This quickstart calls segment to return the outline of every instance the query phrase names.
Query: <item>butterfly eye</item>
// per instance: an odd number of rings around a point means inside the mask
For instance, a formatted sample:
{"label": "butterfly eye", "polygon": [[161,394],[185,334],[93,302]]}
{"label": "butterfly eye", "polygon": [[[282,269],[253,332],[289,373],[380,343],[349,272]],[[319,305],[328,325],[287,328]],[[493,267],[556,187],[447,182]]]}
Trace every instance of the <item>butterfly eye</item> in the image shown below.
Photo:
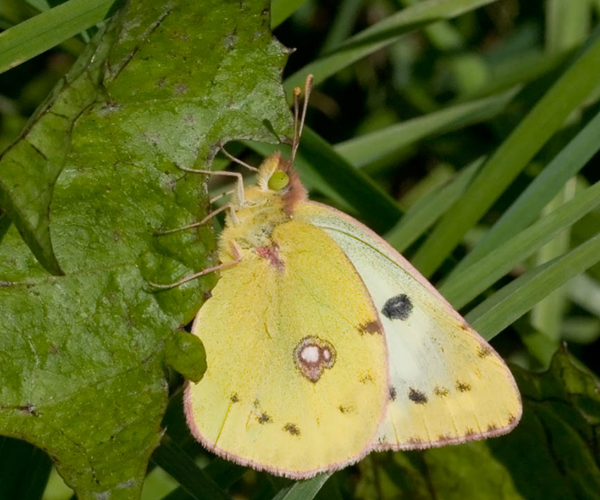
{"label": "butterfly eye", "polygon": [[277,171],[269,178],[268,185],[269,189],[276,191],[278,191],[286,187],[289,183],[289,176],[285,172],[281,171]]}

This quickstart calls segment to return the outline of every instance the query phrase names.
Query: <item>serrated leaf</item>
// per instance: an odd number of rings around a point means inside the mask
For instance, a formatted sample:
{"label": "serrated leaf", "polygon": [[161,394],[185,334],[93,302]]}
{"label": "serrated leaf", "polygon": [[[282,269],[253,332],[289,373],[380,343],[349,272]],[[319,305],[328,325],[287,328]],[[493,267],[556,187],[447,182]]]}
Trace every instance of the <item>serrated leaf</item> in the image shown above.
{"label": "serrated leaf", "polygon": [[[66,276],[50,277],[26,249],[13,226],[0,244],[0,351],[3,362],[0,366],[0,433],[29,441],[49,453],[66,482],[76,490],[79,500],[138,499],[147,463],[162,434],[160,423],[166,405],[165,344],[195,314],[214,275],[169,291],[157,292],[147,282],[169,283],[206,267],[216,246],[210,227],[160,236],[158,232],[203,218],[207,210],[206,176],[185,173],[177,167],[208,168],[218,145],[232,139],[274,140],[272,128],[282,135],[290,131],[290,115],[279,80],[287,52],[269,33],[268,5],[264,2],[201,2],[140,0],[112,21],[120,36],[101,60],[94,59],[103,69],[100,83],[103,91],[75,122],[71,146],[55,185],[50,208],[50,234],[55,254]],[[27,196],[27,186],[14,185],[10,196]],[[86,72],[86,62],[78,62]]]}
{"label": "serrated leaf", "polygon": [[99,86],[102,76],[102,64],[116,36],[116,26],[114,22],[109,29],[100,31],[69,72],[57,85],[46,101],[37,111],[17,141],[0,156],[0,204],[15,223],[22,236],[42,265],[52,274],[61,275],[62,271],[53,251],[49,230],[50,207],[55,183],[63,167],[71,145],[71,134],[74,123],[88,106],[95,102],[101,90]]}

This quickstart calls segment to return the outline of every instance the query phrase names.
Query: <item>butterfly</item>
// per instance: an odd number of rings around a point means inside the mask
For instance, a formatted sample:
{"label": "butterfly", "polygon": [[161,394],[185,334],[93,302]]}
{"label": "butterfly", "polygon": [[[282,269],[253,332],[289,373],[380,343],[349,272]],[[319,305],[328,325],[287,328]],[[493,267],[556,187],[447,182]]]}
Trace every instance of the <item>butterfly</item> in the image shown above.
{"label": "butterfly", "polygon": [[235,462],[296,480],[343,468],[375,450],[420,449],[464,442],[505,434],[517,425],[522,411],[520,396],[512,375],[500,356],[476,333],[424,277],[378,235],[353,218],[326,205],[310,201],[292,164],[298,147],[312,81],[309,76],[300,118],[299,89],[294,92],[295,128],[291,161],[276,153],[264,160],[257,172],[257,184],[244,189],[240,179],[231,201],[195,225],[204,223],[221,210],[229,211],[219,241],[220,265],[184,279],[174,286],[218,269],[220,278],[210,297],[197,314],[192,331],[205,345],[208,369],[199,383],[188,382],[185,391],[185,413],[192,433],[209,451]]}

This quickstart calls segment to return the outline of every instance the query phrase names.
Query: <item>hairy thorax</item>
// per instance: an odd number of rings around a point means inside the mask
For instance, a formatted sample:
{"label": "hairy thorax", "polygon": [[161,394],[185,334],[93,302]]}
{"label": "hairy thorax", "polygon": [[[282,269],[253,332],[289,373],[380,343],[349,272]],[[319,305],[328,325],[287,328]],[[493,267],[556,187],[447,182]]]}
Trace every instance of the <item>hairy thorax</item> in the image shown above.
{"label": "hairy thorax", "polygon": [[234,240],[240,250],[247,250],[251,251],[270,246],[272,231],[279,225],[291,220],[293,216],[285,211],[285,203],[281,195],[271,192],[263,192],[257,188],[246,189],[246,201],[244,205],[236,210],[237,225],[229,215],[226,220],[226,226],[220,238],[220,258],[223,263],[234,258],[231,246]]}

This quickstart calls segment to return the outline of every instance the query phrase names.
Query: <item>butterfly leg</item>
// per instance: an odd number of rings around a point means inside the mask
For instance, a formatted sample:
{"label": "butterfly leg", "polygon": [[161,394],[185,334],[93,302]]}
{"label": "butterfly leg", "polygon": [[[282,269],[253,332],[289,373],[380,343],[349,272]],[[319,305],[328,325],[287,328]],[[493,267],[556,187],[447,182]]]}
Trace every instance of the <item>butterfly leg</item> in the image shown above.
{"label": "butterfly leg", "polygon": [[203,225],[218,214],[224,211],[229,209],[234,222],[238,222],[235,212],[234,208],[233,203],[229,202],[216,209],[210,213],[204,218],[200,221],[184,226],[168,230],[162,231],[155,233],[156,236],[160,236],[198,227]]}
{"label": "butterfly leg", "polygon": [[180,170],[191,173],[210,175],[217,175],[231,177],[236,177],[236,188],[233,192],[237,194],[237,198],[236,202],[242,206],[245,202],[244,191],[243,178],[242,174],[238,172],[220,171],[201,170],[188,168],[177,165]]}
{"label": "butterfly leg", "polygon": [[207,268],[199,272],[181,279],[176,282],[168,284],[159,284],[151,282],[147,282],[154,288],[161,289],[169,289],[174,288],[193,280],[210,273],[218,271],[232,267],[238,264],[242,258],[240,249],[236,242],[232,240],[231,247],[232,253],[234,257],[234,260],[229,262],[223,263],[213,267]]}
{"label": "butterfly leg", "polygon": [[236,192],[236,189],[232,189],[224,192],[218,195],[217,195],[209,200],[210,204],[212,204],[222,198],[226,196],[228,196]]}

